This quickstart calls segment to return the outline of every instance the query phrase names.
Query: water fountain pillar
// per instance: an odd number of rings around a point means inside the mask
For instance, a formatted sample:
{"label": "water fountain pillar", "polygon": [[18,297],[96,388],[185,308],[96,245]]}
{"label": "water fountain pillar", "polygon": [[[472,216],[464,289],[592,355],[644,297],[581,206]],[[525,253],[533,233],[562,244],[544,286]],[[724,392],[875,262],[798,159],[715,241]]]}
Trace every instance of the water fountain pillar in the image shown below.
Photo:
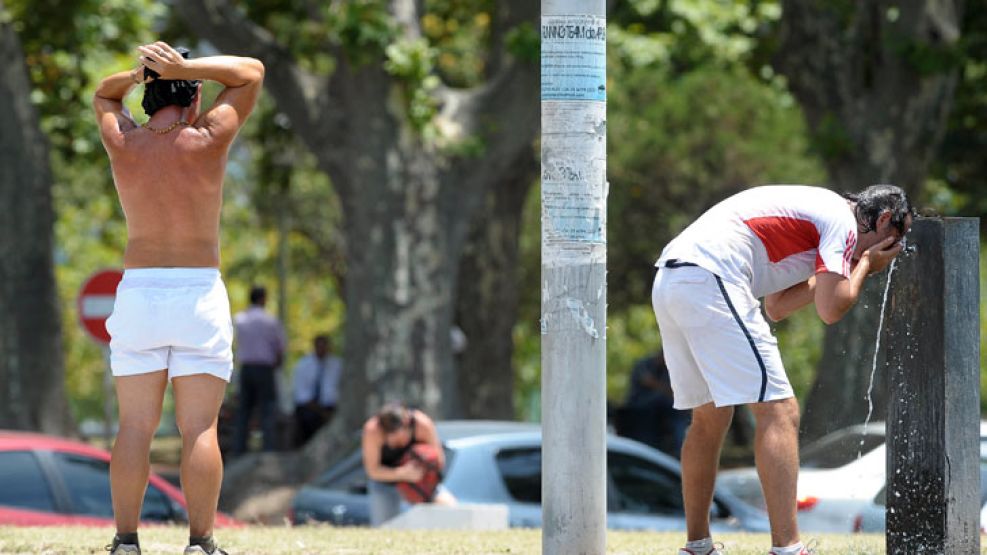
{"label": "water fountain pillar", "polygon": [[887,456],[887,554],[913,555],[923,553],[967,554],[980,553],[979,515],[980,509],[979,436],[980,425],[979,310],[979,220],[975,218],[918,218],[908,236],[908,243],[916,249],[898,256],[884,328],[886,334],[883,339],[888,373]]}

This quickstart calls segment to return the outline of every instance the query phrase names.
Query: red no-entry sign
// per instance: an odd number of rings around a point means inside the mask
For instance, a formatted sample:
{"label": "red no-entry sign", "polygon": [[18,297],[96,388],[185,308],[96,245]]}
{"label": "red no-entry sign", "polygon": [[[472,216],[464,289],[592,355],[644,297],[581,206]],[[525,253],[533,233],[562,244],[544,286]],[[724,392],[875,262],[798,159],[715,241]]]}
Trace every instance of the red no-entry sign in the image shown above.
{"label": "red no-entry sign", "polygon": [[80,321],[87,332],[95,341],[107,345],[110,341],[110,337],[105,327],[105,322],[113,310],[117,287],[123,276],[123,271],[115,269],[110,269],[97,272],[90,276],[81,289],[77,302]]}

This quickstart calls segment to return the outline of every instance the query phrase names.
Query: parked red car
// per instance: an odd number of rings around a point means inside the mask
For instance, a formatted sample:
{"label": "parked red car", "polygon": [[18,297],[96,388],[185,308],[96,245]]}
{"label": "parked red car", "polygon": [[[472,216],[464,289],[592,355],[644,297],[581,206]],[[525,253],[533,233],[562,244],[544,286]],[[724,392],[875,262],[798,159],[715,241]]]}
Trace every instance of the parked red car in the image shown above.
{"label": "parked red car", "polygon": [[[110,452],[78,441],[38,434],[0,430],[0,525],[36,526],[57,525],[87,525],[108,526],[113,525],[109,472]],[[144,524],[187,522],[187,504],[181,491],[156,474],[151,473],[142,508],[141,519]],[[242,526],[240,522],[220,512],[216,518],[216,525],[221,527]]]}

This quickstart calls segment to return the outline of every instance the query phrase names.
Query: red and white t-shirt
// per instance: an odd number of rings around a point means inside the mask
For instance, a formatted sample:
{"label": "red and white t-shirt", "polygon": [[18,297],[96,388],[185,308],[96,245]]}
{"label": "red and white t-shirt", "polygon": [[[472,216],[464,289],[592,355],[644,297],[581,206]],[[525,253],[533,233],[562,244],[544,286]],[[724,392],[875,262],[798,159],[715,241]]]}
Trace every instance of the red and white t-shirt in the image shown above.
{"label": "red and white t-shirt", "polygon": [[857,236],[857,225],[852,209],[846,200],[836,193],[823,188],[791,185],[779,185],[752,188],[728,198],[708,210],[665,247],[656,265],[660,267],[669,259],[697,264],[727,281],[739,284],[749,283],[754,295],[759,298],[799,283],[820,272],[832,272],[849,278]]}

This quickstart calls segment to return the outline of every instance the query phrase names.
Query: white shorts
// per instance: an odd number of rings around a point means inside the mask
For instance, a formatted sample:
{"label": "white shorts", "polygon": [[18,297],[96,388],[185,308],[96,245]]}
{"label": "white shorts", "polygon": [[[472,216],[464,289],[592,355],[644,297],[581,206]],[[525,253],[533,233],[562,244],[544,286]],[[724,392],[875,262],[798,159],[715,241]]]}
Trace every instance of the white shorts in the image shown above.
{"label": "white shorts", "polygon": [[747,286],[727,282],[705,269],[694,266],[662,267],[657,273],[654,283],[652,301],[662,340],[662,345],[674,395],[674,408],[689,409],[712,402],[719,407],[762,402],[793,397],[794,393],[785,372],[775,338],[760,310],[760,303]]}
{"label": "white shorts", "polygon": [[211,374],[229,382],[233,367],[232,346],[233,330],[228,295],[218,269],[210,268],[144,268],[126,270],[118,288],[113,312],[105,324],[110,335],[111,367],[114,376],[136,375],[167,369],[169,379],[196,374]]}

